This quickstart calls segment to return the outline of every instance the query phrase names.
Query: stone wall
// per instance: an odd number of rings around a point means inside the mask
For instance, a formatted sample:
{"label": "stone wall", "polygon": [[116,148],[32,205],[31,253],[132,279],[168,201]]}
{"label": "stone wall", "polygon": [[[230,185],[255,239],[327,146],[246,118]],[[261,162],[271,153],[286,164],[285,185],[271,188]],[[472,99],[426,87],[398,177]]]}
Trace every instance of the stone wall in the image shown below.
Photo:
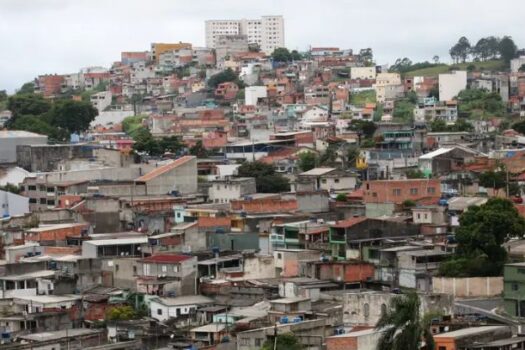
{"label": "stone wall", "polygon": [[432,277],[433,291],[435,293],[445,293],[450,294],[457,298],[484,297],[491,297],[501,295],[503,291],[503,277],[482,277],[460,278]]}

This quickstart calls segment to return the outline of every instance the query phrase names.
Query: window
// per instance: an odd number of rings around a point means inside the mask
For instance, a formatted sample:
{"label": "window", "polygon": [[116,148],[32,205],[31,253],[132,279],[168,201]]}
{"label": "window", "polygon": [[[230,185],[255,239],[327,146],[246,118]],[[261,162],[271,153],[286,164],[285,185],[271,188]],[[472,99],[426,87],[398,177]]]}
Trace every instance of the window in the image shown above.
{"label": "window", "polygon": [[375,192],[373,192],[372,195],[372,197],[377,197],[377,193]]}
{"label": "window", "polygon": [[427,189],[427,193],[429,194],[433,194],[435,193],[435,189],[434,187],[430,187]]}
{"label": "window", "polygon": [[339,183],[339,179],[334,179],[335,184],[336,183]]}
{"label": "window", "polygon": [[396,196],[401,196],[401,189],[393,189],[393,195]]}
{"label": "window", "polygon": [[157,309],[157,315],[162,315],[163,314],[162,309]]}
{"label": "window", "polygon": [[418,193],[418,189],[416,188],[411,188],[410,190],[410,194],[413,195],[417,195]]}
{"label": "window", "polygon": [[34,204],[38,203],[37,202],[37,199],[35,198],[30,198],[29,201],[29,203]]}
{"label": "window", "polygon": [[162,265],[161,269],[163,273],[164,272],[167,272],[167,266],[166,265]]}
{"label": "window", "polygon": [[255,341],[255,347],[259,348],[262,347],[263,341],[265,339],[260,338],[256,338]]}
{"label": "window", "polygon": [[115,264],[115,271],[118,272],[119,270],[119,265],[117,264]]}
{"label": "window", "polygon": [[517,272],[521,274],[525,274],[525,269],[518,269]]}
{"label": "window", "polygon": [[364,304],[364,308],[363,313],[364,311],[364,317],[367,318],[369,317],[370,313],[370,307],[368,303],[366,303]]}
{"label": "window", "polygon": [[277,256],[278,259],[282,259],[282,254],[280,253],[278,253]]}
{"label": "window", "polygon": [[46,198],[40,198],[40,204],[45,204],[43,205],[47,204],[47,202]]}
{"label": "window", "polygon": [[438,350],[447,350],[446,346],[439,346]]}
{"label": "window", "polygon": [[174,265],[173,268],[173,272],[179,272],[180,270],[180,266],[178,265]]}
{"label": "window", "polygon": [[512,290],[514,291],[518,291],[519,289],[519,285],[516,283],[512,283]]}
{"label": "window", "polygon": [[328,183],[327,182],[327,180],[325,179],[323,179],[320,181],[324,184]]}
{"label": "window", "polygon": [[420,217],[420,213],[418,213],[417,216],[418,219],[422,218]]}

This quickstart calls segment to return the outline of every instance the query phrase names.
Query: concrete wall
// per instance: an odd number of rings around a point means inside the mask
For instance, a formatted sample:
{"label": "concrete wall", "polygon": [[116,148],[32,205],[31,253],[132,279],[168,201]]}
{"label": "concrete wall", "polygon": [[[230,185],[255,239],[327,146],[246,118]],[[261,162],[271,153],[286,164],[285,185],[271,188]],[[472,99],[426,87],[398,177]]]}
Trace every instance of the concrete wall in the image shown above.
{"label": "concrete wall", "polygon": [[172,191],[178,191],[182,194],[191,194],[197,192],[197,162],[195,157],[187,162],[169,171],[168,172],[146,182],[147,195],[164,195]]}
{"label": "concrete wall", "polygon": [[85,159],[92,158],[94,149],[92,146],[75,144],[67,145],[50,145],[42,144],[40,145],[21,145],[16,148],[18,166],[32,172],[47,172],[57,170],[59,164],[67,160],[76,159]]}
{"label": "concrete wall", "polygon": [[492,297],[501,295],[503,291],[503,277],[483,277],[461,278],[432,277],[433,291],[435,293],[447,293],[459,298],[478,297]]}
{"label": "concrete wall", "polygon": [[16,134],[18,132],[5,131],[0,134],[0,163],[17,163],[17,146],[24,145],[47,144],[47,136],[35,134],[31,134],[34,136],[11,136],[3,136],[10,133]]}
{"label": "concrete wall", "polygon": [[319,212],[325,212],[329,210],[329,199],[328,192],[324,191],[319,191],[313,192],[300,192],[296,193],[297,206],[299,211],[306,212],[314,213]]}

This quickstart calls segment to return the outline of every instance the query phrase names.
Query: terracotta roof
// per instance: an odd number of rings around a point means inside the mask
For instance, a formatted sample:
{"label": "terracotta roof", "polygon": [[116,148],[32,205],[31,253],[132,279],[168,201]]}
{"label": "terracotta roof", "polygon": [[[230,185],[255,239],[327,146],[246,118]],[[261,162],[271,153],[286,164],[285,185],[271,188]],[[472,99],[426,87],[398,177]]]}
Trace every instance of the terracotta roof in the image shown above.
{"label": "terracotta roof", "polygon": [[134,180],[140,182],[146,182],[154,179],[159,176],[176,168],[196,158],[197,157],[191,156],[184,156],[177,159],[167,164],[157,168],[142,176]]}
{"label": "terracotta roof", "polygon": [[365,217],[354,217],[349,219],[337,222],[335,225],[334,225],[330,227],[337,228],[347,228],[353,226],[366,220],[368,219]]}
{"label": "terracotta roof", "polygon": [[184,255],[166,254],[158,254],[160,255],[155,255],[142,259],[141,262],[152,263],[178,263],[192,258],[189,256]]}

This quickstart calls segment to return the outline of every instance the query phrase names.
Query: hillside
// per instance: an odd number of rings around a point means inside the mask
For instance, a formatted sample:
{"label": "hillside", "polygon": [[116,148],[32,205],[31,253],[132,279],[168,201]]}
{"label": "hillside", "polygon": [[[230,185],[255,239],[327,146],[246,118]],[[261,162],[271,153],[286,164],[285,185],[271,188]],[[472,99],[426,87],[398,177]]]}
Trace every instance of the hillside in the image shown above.
{"label": "hillside", "polygon": [[492,61],[478,62],[469,62],[457,64],[452,65],[442,64],[437,65],[437,66],[409,71],[405,73],[405,77],[424,76],[434,76],[443,73],[449,72],[451,67],[456,67],[461,70],[466,70],[468,66],[473,65],[478,69],[483,70],[501,70],[505,69],[503,61],[499,60],[490,60]]}

